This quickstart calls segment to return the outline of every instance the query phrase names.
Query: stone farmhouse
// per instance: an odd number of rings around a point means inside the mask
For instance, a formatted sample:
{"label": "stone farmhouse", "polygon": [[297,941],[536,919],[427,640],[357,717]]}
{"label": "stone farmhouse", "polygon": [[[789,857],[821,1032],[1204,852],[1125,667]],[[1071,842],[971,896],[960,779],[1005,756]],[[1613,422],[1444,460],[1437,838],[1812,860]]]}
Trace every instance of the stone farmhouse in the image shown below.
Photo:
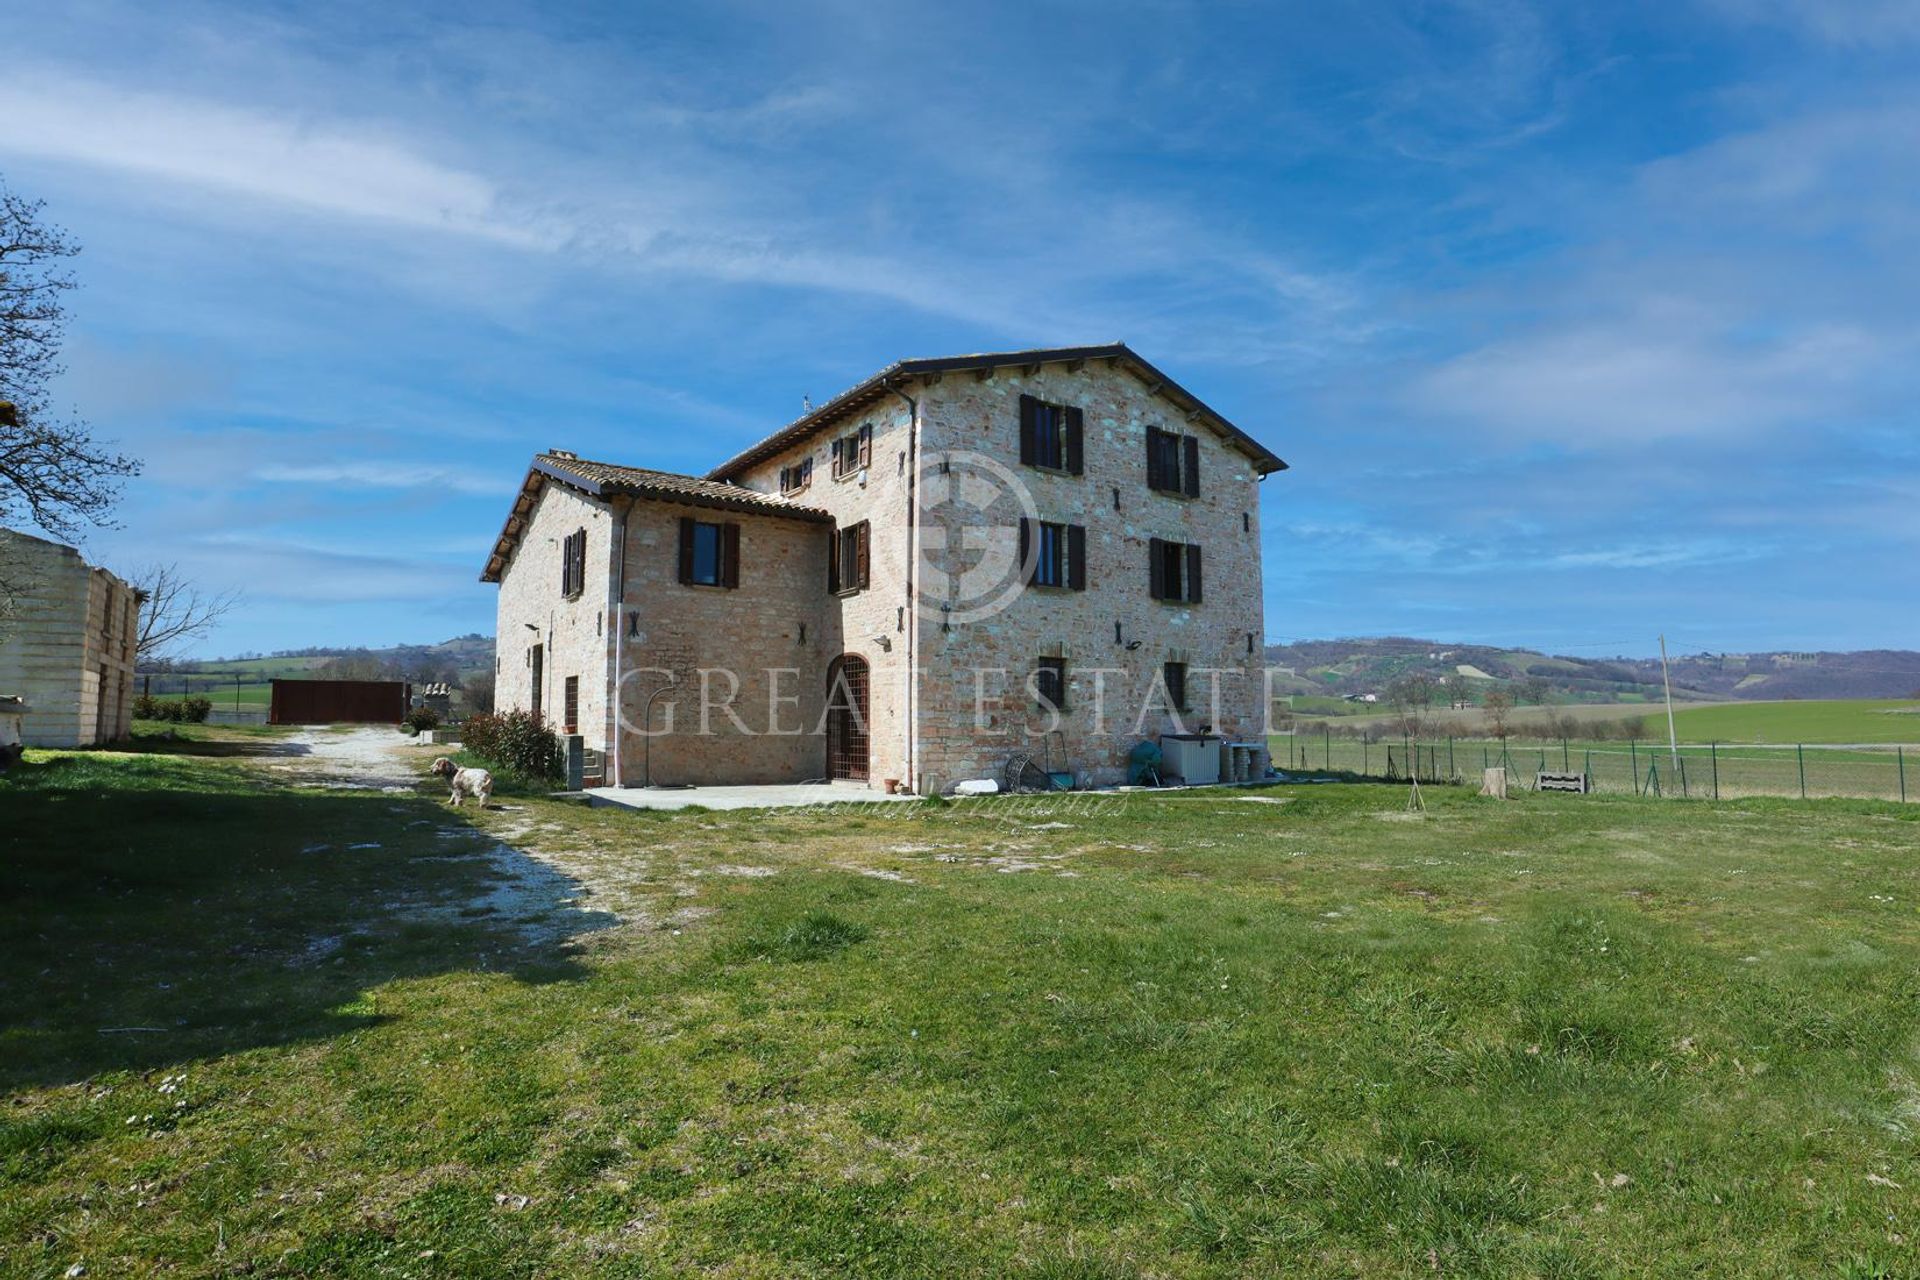
{"label": "stone farmhouse", "polygon": [[130,731],[140,598],[130,585],[104,569],[89,565],[74,548],[12,530],[0,529],[0,580],[14,587],[14,598],[0,612],[0,695],[19,695],[27,704],[20,731],[26,746],[66,748],[123,740]]}
{"label": "stone farmhouse", "polygon": [[899,361],[699,477],[589,460],[556,449],[535,456],[481,578],[498,585],[496,705],[534,711],[585,742],[591,773],[607,786],[785,783],[825,778],[932,794],[967,778],[997,778],[1016,752],[1087,785],[1125,780],[1131,748],[1165,734],[1204,732],[1251,742],[1265,733],[1259,481],[1287,464],[1123,344]]}

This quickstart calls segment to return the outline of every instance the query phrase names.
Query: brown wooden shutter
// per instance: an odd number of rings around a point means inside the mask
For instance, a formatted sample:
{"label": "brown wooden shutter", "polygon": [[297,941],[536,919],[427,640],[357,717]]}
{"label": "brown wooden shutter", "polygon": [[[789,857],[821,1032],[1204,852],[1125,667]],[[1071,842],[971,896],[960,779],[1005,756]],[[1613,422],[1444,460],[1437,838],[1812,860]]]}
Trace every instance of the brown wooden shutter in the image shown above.
{"label": "brown wooden shutter", "polygon": [[1182,476],[1185,494],[1191,497],[1199,495],[1199,438],[1187,435],[1183,439],[1184,449],[1184,464],[1182,468]]}
{"label": "brown wooden shutter", "polygon": [[845,531],[836,528],[829,533],[828,579],[828,589],[830,593],[837,594],[841,588],[840,577],[840,568],[841,546]]}
{"label": "brown wooden shutter", "polygon": [[1165,544],[1161,539],[1150,539],[1150,597],[1157,600],[1166,599],[1165,565],[1163,549]]}
{"label": "brown wooden shutter", "polygon": [[864,590],[869,586],[870,556],[870,523],[863,521],[855,527],[855,587]]}
{"label": "brown wooden shutter", "polygon": [[871,459],[872,429],[871,423],[862,426],[859,431],[858,458],[859,466],[863,468],[869,466]]}
{"label": "brown wooden shutter", "polygon": [[739,581],[740,525],[730,522],[722,525],[722,548],[721,585],[728,588],[738,588]]}
{"label": "brown wooden shutter", "polygon": [[1201,565],[1201,547],[1196,544],[1190,544],[1185,547],[1186,565],[1186,600],[1193,603],[1199,603],[1201,599],[1202,570]]}
{"label": "brown wooden shutter", "polygon": [[1146,434],[1147,472],[1147,481],[1149,488],[1156,489],[1161,488],[1159,438],[1161,434],[1157,428],[1148,427]]}
{"label": "brown wooden shutter", "polygon": [[1067,471],[1076,475],[1083,474],[1083,411],[1077,407],[1072,407],[1066,410],[1067,417],[1065,439],[1065,466]]}
{"label": "brown wooden shutter", "polygon": [[678,581],[683,584],[692,584],[694,576],[694,564],[695,520],[691,517],[680,517],[679,524],[678,568]]}
{"label": "brown wooden shutter", "polygon": [[1038,434],[1038,401],[1030,395],[1022,394],[1019,399],[1019,457],[1022,465],[1033,465],[1036,461],[1036,446]]}
{"label": "brown wooden shutter", "polygon": [[1018,558],[1017,562],[1022,581],[1031,585],[1035,578],[1039,562],[1033,551],[1034,539],[1033,521],[1024,516],[1019,519],[1018,534]]}
{"label": "brown wooden shutter", "polygon": [[1084,590],[1086,585],[1085,558],[1085,530],[1083,526],[1074,525],[1067,528],[1067,547],[1068,561],[1067,584],[1073,590]]}

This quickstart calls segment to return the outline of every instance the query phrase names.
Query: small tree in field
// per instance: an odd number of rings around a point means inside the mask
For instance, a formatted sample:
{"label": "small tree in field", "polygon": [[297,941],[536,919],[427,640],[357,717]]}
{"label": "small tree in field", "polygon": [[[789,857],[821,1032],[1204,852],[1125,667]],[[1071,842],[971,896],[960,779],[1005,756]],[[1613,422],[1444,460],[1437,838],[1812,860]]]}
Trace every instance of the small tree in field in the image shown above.
{"label": "small tree in field", "polygon": [[1471,704],[1472,687],[1468,677],[1457,671],[1446,676],[1441,683],[1450,706],[1455,708],[1464,707]]}
{"label": "small tree in field", "polygon": [[1489,734],[1499,740],[1504,746],[1512,731],[1513,697],[1503,690],[1493,690],[1486,695],[1482,703],[1485,728]]}
{"label": "small tree in field", "polygon": [[1400,723],[1403,732],[1410,738],[1420,738],[1429,711],[1435,698],[1438,686],[1431,676],[1422,672],[1414,672],[1396,679],[1387,688],[1387,698]]}

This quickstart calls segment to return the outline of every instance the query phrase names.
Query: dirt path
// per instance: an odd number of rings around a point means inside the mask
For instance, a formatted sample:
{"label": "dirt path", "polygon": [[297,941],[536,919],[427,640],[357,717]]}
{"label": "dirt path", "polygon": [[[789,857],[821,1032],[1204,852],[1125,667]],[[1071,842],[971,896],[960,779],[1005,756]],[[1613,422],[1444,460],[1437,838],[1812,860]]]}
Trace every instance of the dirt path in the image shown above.
{"label": "dirt path", "polygon": [[428,765],[440,749],[422,745],[387,726],[340,726],[307,728],[282,740],[289,753],[267,766],[274,772],[287,775],[304,785],[360,790],[409,791],[426,776]]}
{"label": "dirt path", "polygon": [[[427,826],[416,820],[397,830],[396,838],[432,839],[437,857],[483,857],[489,864],[490,882],[477,898],[448,901],[403,897],[389,904],[397,915],[448,920],[484,920],[509,927],[532,945],[554,945],[644,918],[642,903],[633,895],[619,895],[620,910],[608,910],[576,860],[524,846],[529,824],[509,819],[497,833],[463,821],[457,811],[445,809],[443,818]],[[410,793],[428,776],[428,764],[449,748],[421,744],[388,726],[317,726],[282,738],[263,768],[300,786],[397,794]],[[512,813],[518,806],[496,802],[492,809]],[[444,800],[443,784],[434,791]]]}

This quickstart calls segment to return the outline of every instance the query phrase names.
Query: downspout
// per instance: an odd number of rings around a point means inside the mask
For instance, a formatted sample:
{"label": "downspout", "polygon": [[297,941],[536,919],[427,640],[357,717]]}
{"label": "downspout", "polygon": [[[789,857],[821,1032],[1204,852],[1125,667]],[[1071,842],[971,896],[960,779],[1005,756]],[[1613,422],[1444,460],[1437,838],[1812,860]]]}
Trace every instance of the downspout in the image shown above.
{"label": "downspout", "polygon": [[909,528],[909,556],[906,573],[906,608],[909,624],[906,634],[906,649],[904,740],[906,766],[904,784],[908,792],[915,791],[919,783],[917,717],[917,689],[918,681],[916,644],[919,620],[915,590],[915,572],[918,564],[920,527],[917,504],[917,457],[920,428],[919,402],[898,387],[890,384],[888,388],[908,405],[910,413],[909,440],[906,472]]}
{"label": "downspout", "polygon": [[616,788],[623,786],[623,727],[622,702],[624,690],[622,681],[625,638],[625,575],[629,521],[638,498],[630,495],[616,525],[617,554],[612,615],[613,669],[614,678],[610,698],[613,720],[611,785]]}

